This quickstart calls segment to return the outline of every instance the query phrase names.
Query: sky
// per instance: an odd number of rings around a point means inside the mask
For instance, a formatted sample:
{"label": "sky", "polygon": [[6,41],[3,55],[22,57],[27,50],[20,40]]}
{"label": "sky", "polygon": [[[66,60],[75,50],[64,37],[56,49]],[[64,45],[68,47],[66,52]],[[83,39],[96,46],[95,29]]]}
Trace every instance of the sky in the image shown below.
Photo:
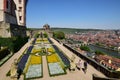
{"label": "sky", "polygon": [[29,0],[27,6],[27,27],[32,28],[43,28],[41,27],[45,24],[49,24],[51,27],[66,28],[71,28],[94,29],[120,29],[120,0]]}

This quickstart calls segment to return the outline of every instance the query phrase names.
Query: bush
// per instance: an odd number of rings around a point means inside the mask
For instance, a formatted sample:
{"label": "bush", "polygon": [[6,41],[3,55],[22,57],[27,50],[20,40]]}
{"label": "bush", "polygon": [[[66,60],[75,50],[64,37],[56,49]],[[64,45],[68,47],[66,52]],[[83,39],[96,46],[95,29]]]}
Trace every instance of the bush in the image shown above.
{"label": "bush", "polygon": [[105,53],[101,51],[97,50],[94,52],[98,55],[104,55]]}
{"label": "bush", "polygon": [[59,39],[65,39],[65,35],[64,32],[58,31],[54,32],[53,33],[53,37]]}
{"label": "bush", "polygon": [[80,49],[83,50],[90,52],[91,51],[89,47],[87,46],[82,46],[84,45],[80,46]]}
{"label": "bush", "polygon": [[48,36],[48,35],[45,31],[43,35],[44,35],[44,38],[47,38]]}
{"label": "bush", "polygon": [[7,56],[9,53],[10,55],[10,52],[7,47],[1,50],[0,51],[0,60]]}
{"label": "bush", "polygon": [[16,52],[28,41],[28,37],[20,38],[22,37],[17,37],[16,40],[13,41],[13,51]]}
{"label": "bush", "polygon": [[34,38],[38,38],[40,34],[36,33],[38,34],[35,34]]}
{"label": "bush", "polygon": [[14,37],[10,38],[0,38],[0,42],[1,46],[8,47],[8,49],[11,49],[9,50],[13,52],[13,53],[18,51],[28,40],[28,37],[23,37],[25,38],[19,37]]}

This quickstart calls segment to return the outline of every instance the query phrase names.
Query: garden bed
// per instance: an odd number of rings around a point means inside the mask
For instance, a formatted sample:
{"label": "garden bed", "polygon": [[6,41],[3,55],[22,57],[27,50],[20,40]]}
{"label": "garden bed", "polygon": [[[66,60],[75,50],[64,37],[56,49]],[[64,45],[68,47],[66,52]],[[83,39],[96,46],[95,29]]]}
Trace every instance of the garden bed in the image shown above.
{"label": "garden bed", "polygon": [[55,76],[59,75],[66,74],[65,68],[62,62],[59,58],[57,54],[55,53],[52,54],[47,56],[46,57],[48,65],[48,68],[50,76]]}
{"label": "garden bed", "polygon": [[49,70],[50,76],[61,75],[61,74],[65,74],[65,71],[61,66],[60,62],[55,62],[57,63],[48,63]]}
{"label": "garden bed", "polygon": [[38,64],[34,65],[30,65],[26,74],[25,75],[26,80],[27,79],[38,78],[42,77],[42,65],[41,64]]}
{"label": "garden bed", "polygon": [[41,56],[33,55],[31,54],[27,62],[26,67],[24,70],[25,76],[25,80],[37,78],[41,78],[43,76],[42,67],[42,57]]}

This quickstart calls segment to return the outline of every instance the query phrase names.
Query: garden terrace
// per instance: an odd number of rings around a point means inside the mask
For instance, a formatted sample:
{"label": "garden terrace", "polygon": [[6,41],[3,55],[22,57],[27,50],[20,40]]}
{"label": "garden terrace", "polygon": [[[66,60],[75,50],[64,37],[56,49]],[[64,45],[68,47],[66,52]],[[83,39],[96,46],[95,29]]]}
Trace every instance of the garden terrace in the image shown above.
{"label": "garden terrace", "polygon": [[[24,73],[25,79],[29,79],[40,78],[43,76],[43,70],[42,65],[43,67],[42,60],[42,56],[46,56],[47,67],[48,67],[50,77],[51,76],[53,76],[66,74],[66,66],[67,68],[70,64],[69,60],[66,57],[54,44],[53,46],[48,42],[51,41],[47,39],[49,38],[36,38],[36,40],[34,39],[33,43],[35,40],[35,44],[32,45],[34,46],[30,46],[27,51],[26,54],[23,55],[19,63],[18,64],[19,70],[20,68],[23,72],[24,69]],[[43,44],[40,44],[41,43]]]}

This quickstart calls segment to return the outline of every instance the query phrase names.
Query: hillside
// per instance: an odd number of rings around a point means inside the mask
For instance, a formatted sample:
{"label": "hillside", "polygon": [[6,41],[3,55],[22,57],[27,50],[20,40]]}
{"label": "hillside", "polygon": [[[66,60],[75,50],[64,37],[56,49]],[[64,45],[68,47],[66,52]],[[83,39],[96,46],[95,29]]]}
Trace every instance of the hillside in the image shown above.
{"label": "hillside", "polygon": [[63,31],[65,33],[71,33],[80,32],[93,31],[102,31],[98,29],[82,29],[70,28],[52,28],[52,31]]}

